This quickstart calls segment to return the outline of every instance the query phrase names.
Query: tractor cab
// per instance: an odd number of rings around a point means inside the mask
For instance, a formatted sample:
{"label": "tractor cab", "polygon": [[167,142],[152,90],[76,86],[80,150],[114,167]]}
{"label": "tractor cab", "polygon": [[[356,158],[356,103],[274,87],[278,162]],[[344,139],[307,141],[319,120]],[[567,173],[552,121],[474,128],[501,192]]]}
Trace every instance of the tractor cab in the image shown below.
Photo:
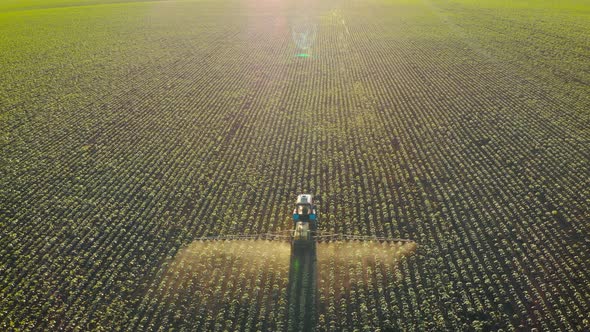
{"label": "tractor cab", "polygon": [[293,213],[293,220],[296,222],[300,221],[305,222],[311,222],[313,231],[316,227],[317,214],[316,207],[313,203],[313,196],[310,194],[302,194],[298,195]]}

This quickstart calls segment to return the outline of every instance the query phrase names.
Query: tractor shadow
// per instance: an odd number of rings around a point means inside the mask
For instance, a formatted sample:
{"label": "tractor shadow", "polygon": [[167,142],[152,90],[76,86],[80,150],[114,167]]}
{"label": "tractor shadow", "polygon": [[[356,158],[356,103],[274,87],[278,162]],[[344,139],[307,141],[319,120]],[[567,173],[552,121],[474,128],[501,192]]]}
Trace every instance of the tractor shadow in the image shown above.
{"label": "tractor shadow", "polygon": [[313,242],[307,247],[299,248],[292,245],[289,268],[289,281],[287,289],[287,304],[288,309],[287,320],[287,331],[312,331],[316,327],[318,312],[318,305],[317,251],[317,244]]}

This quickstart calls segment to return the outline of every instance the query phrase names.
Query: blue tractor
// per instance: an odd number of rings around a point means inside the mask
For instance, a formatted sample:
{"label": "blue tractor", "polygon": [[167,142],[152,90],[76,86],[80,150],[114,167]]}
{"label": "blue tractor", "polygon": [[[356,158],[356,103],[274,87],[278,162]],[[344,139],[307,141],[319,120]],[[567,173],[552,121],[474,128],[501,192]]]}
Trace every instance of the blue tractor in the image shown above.
{"label": "blue tractor", "polygon": [[302,194],[298,195],[297,199],[293,213],[293,219],[296,224],[300,222],[304,223],[308,223],[309,229],[314,232],[317,230],[317,221],[318,217],[316,207],[313,203],[313,196],[310,194]]}

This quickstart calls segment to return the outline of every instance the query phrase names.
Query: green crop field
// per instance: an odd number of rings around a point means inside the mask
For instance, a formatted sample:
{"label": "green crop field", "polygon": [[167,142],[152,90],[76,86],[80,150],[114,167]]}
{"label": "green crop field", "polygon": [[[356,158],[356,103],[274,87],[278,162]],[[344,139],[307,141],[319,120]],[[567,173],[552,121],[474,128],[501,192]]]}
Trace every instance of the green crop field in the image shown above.
{"label": "green crop field", "polygon": [[[0,2],[0,330],[5,331],[169,331],[277,331],[288,330],[351,331],[590,331],[590,33],[590,4],[584,0],[167,0],[4,0]],[[412,244],[344,241],[318,243],[314,268],[299,270],[299,260],[290,258],[290,245],[279,241],[200,241],[200,237],[291,231],[291,213],[297,193],[318,194],[319,228],[323,232],[412,239]],[[303,311],[306,295],[318,304]]]}

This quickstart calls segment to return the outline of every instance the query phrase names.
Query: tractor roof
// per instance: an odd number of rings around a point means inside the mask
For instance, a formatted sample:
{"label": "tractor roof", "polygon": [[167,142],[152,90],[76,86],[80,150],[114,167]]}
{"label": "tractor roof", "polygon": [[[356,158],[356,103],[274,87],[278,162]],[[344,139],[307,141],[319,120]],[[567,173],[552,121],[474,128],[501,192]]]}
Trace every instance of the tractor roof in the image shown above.
{"label": "tractor roof", "polygon": [[297,205],[302,204],[313,204],[313,195],[309,194],[300,194],[302,195],[298,195],[296,203]]}

